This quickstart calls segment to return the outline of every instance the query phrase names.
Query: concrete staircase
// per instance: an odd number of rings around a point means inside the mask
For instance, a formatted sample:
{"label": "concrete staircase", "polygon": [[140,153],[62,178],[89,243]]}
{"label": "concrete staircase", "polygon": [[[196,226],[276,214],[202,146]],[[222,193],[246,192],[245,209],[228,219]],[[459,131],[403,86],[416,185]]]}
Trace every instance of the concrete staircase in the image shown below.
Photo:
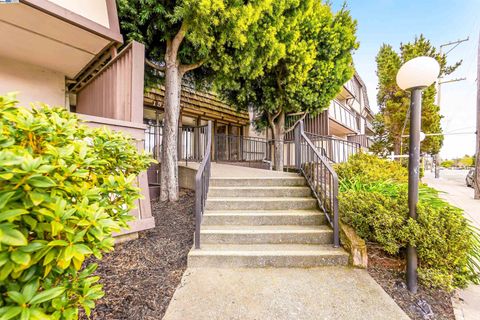
{"label": "concrete staircase", "polygon": [[280,176],[219,178],[212,177],[205,212],[201,229],[201,249],[190,251],[188,258],[188,267],[314,267],[328,265],[347,265],[349,256],[342,248],[333,248],[333,232],[326,222],[324,215],[317,207],[316,199],[312,196],[304,178],[293,174],[286,173]]}

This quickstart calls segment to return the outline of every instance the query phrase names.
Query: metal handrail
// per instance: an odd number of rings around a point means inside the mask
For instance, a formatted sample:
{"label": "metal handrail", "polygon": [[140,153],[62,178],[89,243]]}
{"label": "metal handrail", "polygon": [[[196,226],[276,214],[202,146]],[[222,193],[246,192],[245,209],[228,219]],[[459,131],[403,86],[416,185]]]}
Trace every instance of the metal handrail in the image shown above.
{"label": "metal handrail", "polygon": [[334,247],[339,247],[340,243],[339,232],[338,197],[338,176],[330,164],[328,159],[320,154],[318,149],[309,138],[307,133],[304,132],[303,121],[301,121],[295,129],[295,159],[296,167],[306,179],[310,187],[316,198],[319,205],[333,229],[334,237]]}
{"label": "metal handrail", "polygon": [[212,125],[211,121],[208,121],[207,138],[207,142],[205,151],[202,162],[201,162],[195,177],[196,188],[195,189],[195,248],[200,250],[200,230],[208,192],[209,188],[209,184],[211,175],[211,156],[212,134]]}

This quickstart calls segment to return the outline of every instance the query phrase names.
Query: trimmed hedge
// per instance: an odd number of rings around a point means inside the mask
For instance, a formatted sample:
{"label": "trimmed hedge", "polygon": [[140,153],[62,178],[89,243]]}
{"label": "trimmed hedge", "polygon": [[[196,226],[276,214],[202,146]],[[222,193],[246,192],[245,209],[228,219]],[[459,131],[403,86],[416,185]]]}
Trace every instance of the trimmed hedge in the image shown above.
{"label": "trimmed hedge", "polygon": [[477,231],[471,226],[461,210],[442,200],[436,190],[422,185],[420,189],[420,197],[418,207],[418,221],[408,217],[408,200],[407,171],[400,164],[365,154],[354,155],[347,163],[335,165],[340,181],[339,206],[340,216],[343,222],[353,227],[359,235],[366,240],[377,243],[388,253],[394,255],[398,254],[410,244],[417,247],[419,259],[419,277],[425,285],[449,290],[459,287],[464,287],[471,283],[479,283],[478,265],[480,249],[480,243]]}
{"label": "trimmed hedge", "polygon": [[133,219],[129,213],[140,194],[135,182],[137,173],[146,169],[151,161],[147,155],[138,153],[130,138],[103,128],[92,129],[82,124],[75,115],[62,108],[51,108],[45,105],[29,109],[18,106],[14,96],[0,96],[0,292],[0,319],[78,319],[79,309],[84,309],[88,315],[98,299],[103,296],[102,286],[96,283],[100,279],[91,275],[96,268],[96,264],[85,265],[84,261],[92,255],[100,260],[102,253],[114,250],[112,233],[128,227],[127,222]]}

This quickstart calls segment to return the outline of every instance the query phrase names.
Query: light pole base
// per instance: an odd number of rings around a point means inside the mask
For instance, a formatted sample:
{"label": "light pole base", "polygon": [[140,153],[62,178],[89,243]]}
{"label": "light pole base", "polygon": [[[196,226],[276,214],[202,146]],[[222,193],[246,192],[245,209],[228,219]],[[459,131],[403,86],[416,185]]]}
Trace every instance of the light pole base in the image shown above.
{"label": "light pole base", "polygon": [[417,267],[418,263],[416,247],[408,246],[407,249],[407,287],[409,291],[413,293],[417,293],[418,289],[417,276],[418,278],[417,271]]}

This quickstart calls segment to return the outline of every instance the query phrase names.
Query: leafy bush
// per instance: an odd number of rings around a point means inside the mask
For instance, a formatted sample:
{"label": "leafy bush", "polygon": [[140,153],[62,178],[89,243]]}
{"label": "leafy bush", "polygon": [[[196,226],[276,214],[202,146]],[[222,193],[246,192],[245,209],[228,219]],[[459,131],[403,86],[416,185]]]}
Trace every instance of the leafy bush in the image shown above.
{"label": "leafy bush", "polygon": [[407,193],[402,188],[397,197],[377,191],[351,190],[342,191],[339,195],[339,202],[341,218],[343,222],[353,227],[359,236],[366,240],[375,242],[381,245],[384,250],[390,254],[397,254],[401,248],[406,247],[409,242],[413,220],[408,218]]}
{"label": "leafy bush", "polygon": [[[478,283],[480,279],[477,273],[480,249],[480,243],[477,232],[467,221],[461,210],[449,204],[440,198],[436,190],[422,185],[420,189],[420,199],[417,207],[418,221],[408,217],[408,188],[401,172],[407,173],[403,167],[396,167],[389,161],[380,159],[372,160],[370,155],[359,155],[346,163],[338,165],[340,179],[339,209],[342,221],[353,227],[362,238],[379,244],[388,254],[398,254],[410,244],[417,247],[420,262],[419,269],[419,277],[426,285],[450,290],[457,287],[464,287],[471,282]],[[351,167],[359,167],[366,171],[361,172]],[[353,179],[347,175],[352,174]]]}
{"label": "leafy bush", "polygon": [[92,255],[101,259],[102,253],[113,250],[112,233],[128,227],[127,222],[133,219],[129,213],[140,194],[134,182],[136,175],[150,164],[148,156],[138,153],[130,138],[103,128],[92,129],[82,124],[75,115],[61,108],[51,108],[45,105],[31,109],[16,106],[17,102],[13,96],[0,96],[0,292],[0,319],[78,319],[79,308],[83,308],[87,314],[103,294],[101,285],[97,284],[98,277],[91,276],[96,267],[95,263],[84,266],[85,259]]}
{"label": "leafy bush", "polygon": [[454,166],[454,161],[452,160],[446,160],[441,162],[441,166],[445,168],[450,168]]}
{"label": "leafy bush", "polygon": [[398,161],[387,161],[376,156],[364,153],[358,153],[349,158],[348,162],[335,165],[335,170],[337,173],[340,180],[346,180],[344,179],[372,182],[408,182],[408,171]]}

